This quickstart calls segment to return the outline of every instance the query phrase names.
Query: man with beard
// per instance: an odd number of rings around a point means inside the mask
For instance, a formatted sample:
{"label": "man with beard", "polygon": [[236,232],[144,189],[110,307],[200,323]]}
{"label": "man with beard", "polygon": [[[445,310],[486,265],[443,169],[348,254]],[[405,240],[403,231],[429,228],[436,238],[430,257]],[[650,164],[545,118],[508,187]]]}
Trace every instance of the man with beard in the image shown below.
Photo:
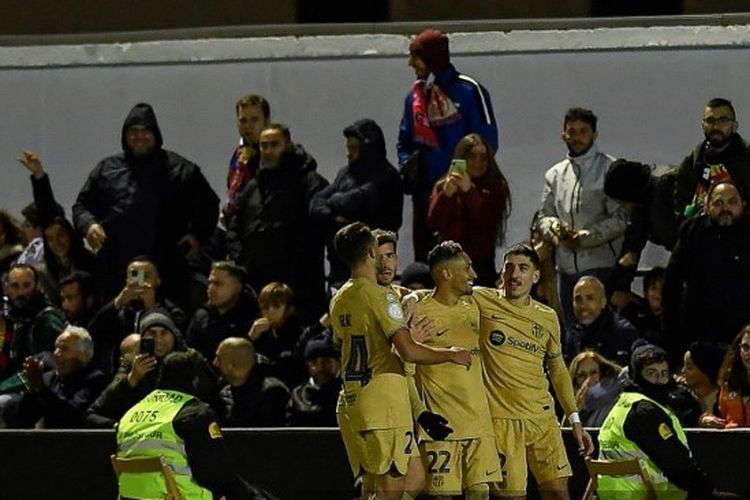
{"label": "man with beard", "polygon": [[317,162],[300,146],[293,143],[289,129],[282,124],[270,124],[260,132],[260,167],[255,177],[251,178],[241,195],[236,200],[236,212],[227,229],[227,257],[247,269],[250,286],[259,291],[270,282],[277,281],[289,285],[297,294],[300,316],[304,324],[315,322],[325,310],[324,233],[313,221],[309,215],[310,202],[315,194],[329,183],[317,173]]}
{"label": "man with beard", "polygon": [[559,295],[564,314],[565,325],[570,325],[575,320],[572,305],[572,291],[575,284],[583,275],[592,275],[606,283],[617,260],[627,219],[626,213],[616,201],[603,194],[604,177],[614,158],[600,152],[595,144],[597,136],[597,118],[590,109],[570,108],[565,115],[562,136],[568,150],[567,158],[552,167],[545,173],[545,185],[542,196],[539,228],[544,238],[556,246],[555,256],[559,281]]}
{"label": "man with beard", "polygon": [[728,100],[721,98],[713,98],[707,103],[703,113],[702,126],[705,139],[695,147],[694,151],[685,158],[679,166],[676,173],[675,196],[675,211],[679,221],[699,214],[704,207],[707,193],[711,185],[723,180],[733,180],[745,193],[750,192],[750,147],[737,132],[739,126],[732,103]]}
{"label": "man with beard", "polygon": [[186,258],[197,256],[200,243],[206,241],[214,231],[218,218],[218,198],[197,165],[177,154],[162,148],[162,135],[153,109],[148,103],[139,103],[132,108],[124,122],[121,133],[122,153],[105,158],[94,168],[81,190],[73,207],[74,226],[97,254],[96,276],[100,281],[99,285],[107,300],[113,298],[119,292],[128,261],[136,255],[148,255],[159,269],[164,280],[163,294],[179,304],[187,300],[187,284],[189,276]]}
{"label": "man with beard", "polygon": [[[706,214],[694,218],[684,223],[667,267],[662,296],[664,333],[669,352],[673,356],[681,356],[691,341],[704,341],[716,344],[729,344],[738,331],[750,320],[750,221],[745,214],[745,204],[741,189],[732,181],[721,181],[710,188],[707,194]],[[679,357],[672,360],[680,363]]]}
{"label": "man with beard", "polygon": [[[609,460],[638,459],[649,476],[660,498],[684,498],[687,492],[688,498],[712,498],[713,487],[710,479],[693,462],[688,442],[681,424],[669,404],[669,394],[675,385],[670,374],[666,351],[656,346],[646,344],[634,349],[629,370],[632,379],[625,384],[624,391],[606,418],[599,434],[600,458]],[[645,497],[646,492],[642,483],[637,483],[625,477],[601,476],[597,492],[602,500]]]}
{"label": "man with beard", "polygon": [[63,314],[53,306],[39,288],[38,274],[35,268],[26,264],[14,264],[10,268],[5,281],[5,292],[9,306],[5,314],[5,328],[11,332],[10,341],[6,335],[2,351],[3,355],[0,359],[0,379],[4,379],[0,385],[0,393],[16,393],[22,389],[22,381],[18,374],[24,360],[30,356],[38,356],[50,366],[56,338],[66,326]]}
{"label": "man with beard", "polygon": [[444,498],[465,493],[467,500],[489,499],[489,483],[501,481],[500,464],[494,442],[492,421],[483,383],[481,364],[478,359],[480,314],[478,306],[471,296],[473,283],[477,276],[470,260],[460,244],[448,240],[436,245],[428,255],[428,262],[436,288],[415,305],[415,313],[433,319],[438,331],[436,335],[423,341],[425,345],[442,348],[458,346],[471,351],[474,361],[468,370],[454,364],[418,365],[416,378],[422,398],[427,409],[445,419],[446,431],[440,435],[428,431],[420,435],[419,447],[427,465],[426,494]]}
{"label": "man with beard", "polygon": [[567,478],[573,474],[566,455],[561,432],[555,415],[554,402],[548,388],[551,383],[558,401],[572,425],[572,432],[581,454],[589,454],[594,450],[590,435],[583,429],[576,405],[571,379],[562,356],[559,320],[554,310],[532,299],[530,295],[532,286],[540,280],[540,257],[533,248],[525,244],[518,244],[507,250],[503,260],[501,289],[475,288],[473,295],[481,310],[479,344],[485,387],[492,417],[496,446],[502,469],[503,482],[491,486],[493,495],[524,499],[527,485],[527,470],[531,470],[545,498],[568,499]]}

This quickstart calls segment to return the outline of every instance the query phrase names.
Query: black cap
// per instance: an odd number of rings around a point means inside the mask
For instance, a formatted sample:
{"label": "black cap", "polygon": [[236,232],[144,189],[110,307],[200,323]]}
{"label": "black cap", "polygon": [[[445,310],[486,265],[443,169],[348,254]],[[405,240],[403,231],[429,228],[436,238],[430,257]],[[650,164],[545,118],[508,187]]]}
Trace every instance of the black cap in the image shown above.
{"label": "black cap", "polygon": [[618,159],[611,164],[605,177],[604,186],[604,191],[606,195],[618,201],[631,202],[642,202],[647,196],[651,178],[651,171],[650,166],[624,159]]}

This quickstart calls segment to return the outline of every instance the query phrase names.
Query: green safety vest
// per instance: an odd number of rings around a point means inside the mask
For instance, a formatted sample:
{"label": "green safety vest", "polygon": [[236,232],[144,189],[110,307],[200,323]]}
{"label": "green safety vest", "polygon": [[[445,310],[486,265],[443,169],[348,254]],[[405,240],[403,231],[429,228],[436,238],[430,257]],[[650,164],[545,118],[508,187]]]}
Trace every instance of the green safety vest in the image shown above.
{"label": "green safety vest", "polygon": [[[664,474],[640,448],[637,444],[626,437],[623,428],[624,423],[634,403],[644,400],[651,402],[660,408],[670,417],[673,428],[679,440],[689,449],[686,435],[678,419],[670,409],[639,393],[631,392],[623,392],[603,423],[598,436],[600,447],[599,459],[614,460],[624,460],[636,458],[650,478],[659,499],[682,500],[686,498],[687,492],[670,483]],[[623,499],[623,492],[631,492],[630,498],[645,498],[645,487],[642,482],[640,476],[624,476],[620,477],[606,476],[599,476],[597,492],[601,500]]]}
{"label": "green safety vest", "polygon": [[[125,458],[150,457],[160,457],[173,471],[176,484],[184,499],[213,499],[212,493],[194,481],[185,450],[184,442],[176,433],[172,424],[174,418],[183,406],[195,397],[182,392],[163,390],[155,390],[125,413],[120,421],[117,432],[117,456]],[[120,496],[137,499],[163,499],[167,492],[162,473],[122,473],[119,479]]]}

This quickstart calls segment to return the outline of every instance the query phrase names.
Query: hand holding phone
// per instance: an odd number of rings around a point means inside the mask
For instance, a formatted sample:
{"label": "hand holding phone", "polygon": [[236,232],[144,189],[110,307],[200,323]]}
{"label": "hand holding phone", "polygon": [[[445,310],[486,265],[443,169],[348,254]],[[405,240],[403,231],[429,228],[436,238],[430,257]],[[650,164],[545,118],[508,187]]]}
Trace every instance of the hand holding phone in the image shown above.
{"label": "hand holding phone", "polygon": [[140,344],[140,353],[143,354],[153,356],[154,354],[155,346],[154,337],[141,337]]}
{"label": "hand holding phone", "polygon": [[451,161],[450,172],[453,173],[459,173],[466,172],[467,167],[466,162],[466,160],[462,159],[454,159]]}
{"label": "hand holding phone", "polygon": [[142,287],[145,285],[145,270],[140,267],[135,267],[130,269],[129,280],[130,283]]}

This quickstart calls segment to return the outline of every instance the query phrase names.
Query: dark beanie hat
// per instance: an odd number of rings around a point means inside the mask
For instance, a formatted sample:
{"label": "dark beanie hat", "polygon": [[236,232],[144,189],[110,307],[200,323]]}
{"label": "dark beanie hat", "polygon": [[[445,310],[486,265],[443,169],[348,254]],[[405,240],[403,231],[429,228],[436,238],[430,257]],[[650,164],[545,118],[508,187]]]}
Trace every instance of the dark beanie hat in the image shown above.
{"label": "dark beanie hat", "polygon": [[431,288],[434,286],[428,265],[422,262],[417,261],[410,264],[405,268],[401,275],[401,285],[407,287],[413,284],[419,284],[426,288]]}
{"label": "dark beanie hat", "polygon": [[650,183],[651,175],[651,170],[649,166],[639,163],[623,159],[618,159],[611,164],[605,177],[604,187],[604,191],[606,195],[616,200],[628,202],[642,202],[647,194]]}
{"label": "dark beanie hat", "polygon": [[450,63],[449,45],[448,38],[445,34],[440,31],[432,29],[427,29],[412,39],[410,43],[410,53],[420,58],[427,66],[433,74],[438,74],[447,68]]}
{"label": "dark beanie hat", "polygon": [[323,334],[321,334],[309,340],[306,346],[305,345],[304,356],[305,362],[309,362],[319,357],[339,358],[339,354],[334,345],[330,336]]}
{"label": "dark beanie hat", "polygon": [[176,325],[170,315],[166,310],[159,308],[155,308],[149,312],[148,312],[141,317],[139,325],[140,334],[143,334],[149,327],[158,326],[168,330],[176,336],[180,333]]}
{"label": "dark beanie hat", "polygon": [[702,372],[713,382],[717,382],[720,369],[723,359],[725,351],[713,344],[705,342],[692,342],[687,349],[690,353],[692,361],[698,369]]}
{"label": "dark beanie hat", "polygon": [[630,376],[637,382],[642,382],[641,370],[646,366],[655,362],[668,361],[668,356],[665,350],[657,346],[641,340],[635,340],[633,347],[633,351],[631,357]]}

